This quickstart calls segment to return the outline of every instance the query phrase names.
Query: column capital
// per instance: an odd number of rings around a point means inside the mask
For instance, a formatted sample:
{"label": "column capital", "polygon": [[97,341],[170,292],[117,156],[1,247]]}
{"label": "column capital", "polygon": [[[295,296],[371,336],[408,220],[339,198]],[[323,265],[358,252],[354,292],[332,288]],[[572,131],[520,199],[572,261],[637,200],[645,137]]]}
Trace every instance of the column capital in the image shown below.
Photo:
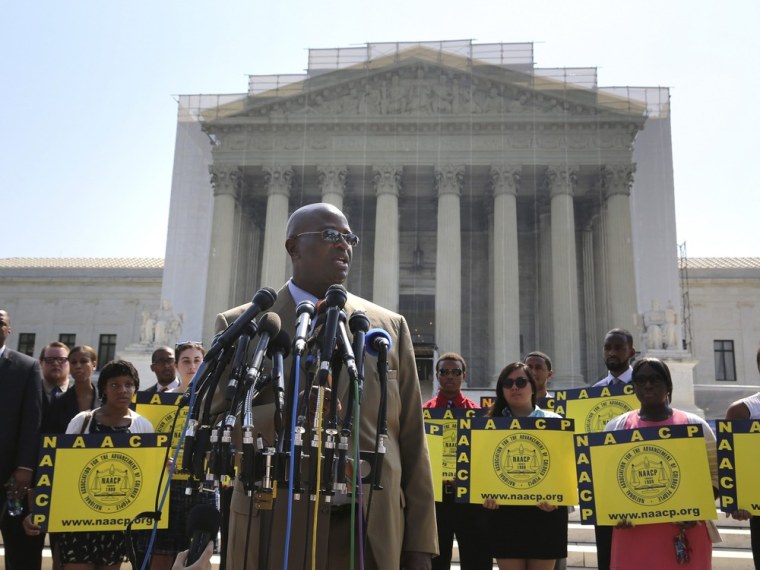
{"label": "column capital", "polygon": [[465,166],[463,165],[446,164],[434,167],[434,177],[437,190],[439,197],[446,194],[453,194],[460,197],[462,187],[464,182]]}
{"label": "column capital", "polygon": [[209,167],[210,181],[212,185],[214,197],[222,195],[228,195],[236,198],[240,197],[243,181],[243,175],[240,167],[233,167],[210,165]]}
{"label": "column capital", "polygon": [[279,194],[288,198],[291,190],[294,174],[294,169],[289,165],[274,165],[263,167],[265,183],[268,196]]}
{"label": "column capital", "polygon": [[403,167],[392,164],[383,164],[379,165],[373,165],[372,170],[372,175],[373,181],[377,195],[388,194],[398,196],[400,192],[403,171]]}
{"label": "column capital", "polygon": [[318,180],[322,195],[330,193],[337,194],[343,196],[345,191],[348,169],[346,165],[323,164],[325,165],[317,165]]}
{"label": "column capital", "polygon": [[494,195],[508,194],[516,196],[520,189],[521,167],[516,165],[492,165],[490,171],[493,191]]}
{"label": "column capital", "polygon": [[600,184],[605,197],[616,195],[630,195],[631,189],[636,168],[636,163],[627,163],[629,164],[602,165],[600,169]]}
{"label": "column capital", "polygon": [[559,195],[574,195],[575,189],[577,182],[577,170],[574,166],[563,165],[559,166],[553,165],[549,165],[546,169],[543,182],[545,187],[549,192],[552,197]]}

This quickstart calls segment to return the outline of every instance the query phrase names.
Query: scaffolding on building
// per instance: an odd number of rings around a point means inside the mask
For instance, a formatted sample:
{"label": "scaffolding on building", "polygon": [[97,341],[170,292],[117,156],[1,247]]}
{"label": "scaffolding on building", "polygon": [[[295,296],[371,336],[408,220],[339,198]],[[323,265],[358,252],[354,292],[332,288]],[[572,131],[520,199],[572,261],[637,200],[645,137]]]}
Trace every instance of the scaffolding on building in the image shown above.
{"label": "scaffolding on building", "polygon": [[693,343],[691,308],[689,294],[689,271],[686,241],[678,245],[678,262],[682,299],[683,349],[692,353],[692,341]]}

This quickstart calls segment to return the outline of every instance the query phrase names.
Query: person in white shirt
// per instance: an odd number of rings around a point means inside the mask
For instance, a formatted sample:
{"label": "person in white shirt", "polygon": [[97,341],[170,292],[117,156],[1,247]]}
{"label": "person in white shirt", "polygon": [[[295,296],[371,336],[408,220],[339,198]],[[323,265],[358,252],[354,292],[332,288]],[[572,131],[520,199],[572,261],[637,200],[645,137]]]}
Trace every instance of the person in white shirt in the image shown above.
{"label": "person in white shirt", "polygon": [[633,343],[633,336],[628,330],[620,328],[616,328],[609,331],[605,336],[603,348],[603,357],[609,373],[602,379],[594,384],[594,386],[603,386],[625,384],[630,383],[632,376],[632,369],[630,363],[636,352]]}

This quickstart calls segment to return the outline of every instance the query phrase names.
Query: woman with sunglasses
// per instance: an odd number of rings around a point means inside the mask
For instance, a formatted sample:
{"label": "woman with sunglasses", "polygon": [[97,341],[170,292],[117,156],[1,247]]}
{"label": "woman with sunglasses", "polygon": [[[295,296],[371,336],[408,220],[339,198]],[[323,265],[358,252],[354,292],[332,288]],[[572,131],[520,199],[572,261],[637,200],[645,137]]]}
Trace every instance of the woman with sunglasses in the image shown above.
{"label": "woman with sunglasses", "polygon": [[[567,558],[568,516],[567,507],[541,502],[535,506],[499,505],[492,498],[484,501],[484,507],[489,509],[489,522],[491,550],[500,570],[553,570],[556,560]],[[521,362],[515,362],[506,366],[499,375],[496,388],[496,398],[488,413],[489,417],[538,417],[561,418],[557,413],[540,409],[536,404],[537,384],[528,366]]]}
{"label": "woman with sunglasses", "polygon": [[[711,521],[691,521],[633,525],[627,521],[622,521],[613,529],[611,569],[622,570],[639,570],[643,568],[656,568],[660,570],[711,569],[712,547],[711,535],[720,540]],[[714,490],[718,488],[715,435],[708,424],[699,416],[670,407],[673,385],[670,372],[665,363],[656,358],[642,358],[633,366],[632,381],[634,392],[641,405],[640,409],[628,412],[611,420],[604,429],[610,431],[657,426],[692,424],[702,424]]]}

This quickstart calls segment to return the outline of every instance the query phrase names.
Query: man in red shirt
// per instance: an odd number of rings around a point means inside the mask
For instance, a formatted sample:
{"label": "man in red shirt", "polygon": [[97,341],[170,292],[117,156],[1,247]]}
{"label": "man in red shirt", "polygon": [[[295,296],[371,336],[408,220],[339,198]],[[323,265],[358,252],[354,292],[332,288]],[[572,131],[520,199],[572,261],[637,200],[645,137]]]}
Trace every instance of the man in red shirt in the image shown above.
{"label": "man in red shirt", "polygon": [[466,364],[463,357],[457,353],[449,352],[440,356],[436,363],[436,374],[439,386],[439,391],[437,396],[423,404],[423,408],[481,408],[476,403],[465,396],[460,390],[466,379]]}
{"label": "man in red shirt", "polygon": [[[435,502],[440,556],[432,559],[432,570],[450,570],[454,535],[456,536],[459,548],[460,566],[463,570],[491,570],[492,560],[485,537],[485,511],[480,504],[459,504],[455,502],[455,481],[443,481],[443,502]],[[461,390],[466,378],[466,362],[459,353],[447,352],[440,356],[436,363],[436,373],[439,389],[437,396],[423,404],[423,408],[462,409],[480,409],[478,405],[463,394]]]}

